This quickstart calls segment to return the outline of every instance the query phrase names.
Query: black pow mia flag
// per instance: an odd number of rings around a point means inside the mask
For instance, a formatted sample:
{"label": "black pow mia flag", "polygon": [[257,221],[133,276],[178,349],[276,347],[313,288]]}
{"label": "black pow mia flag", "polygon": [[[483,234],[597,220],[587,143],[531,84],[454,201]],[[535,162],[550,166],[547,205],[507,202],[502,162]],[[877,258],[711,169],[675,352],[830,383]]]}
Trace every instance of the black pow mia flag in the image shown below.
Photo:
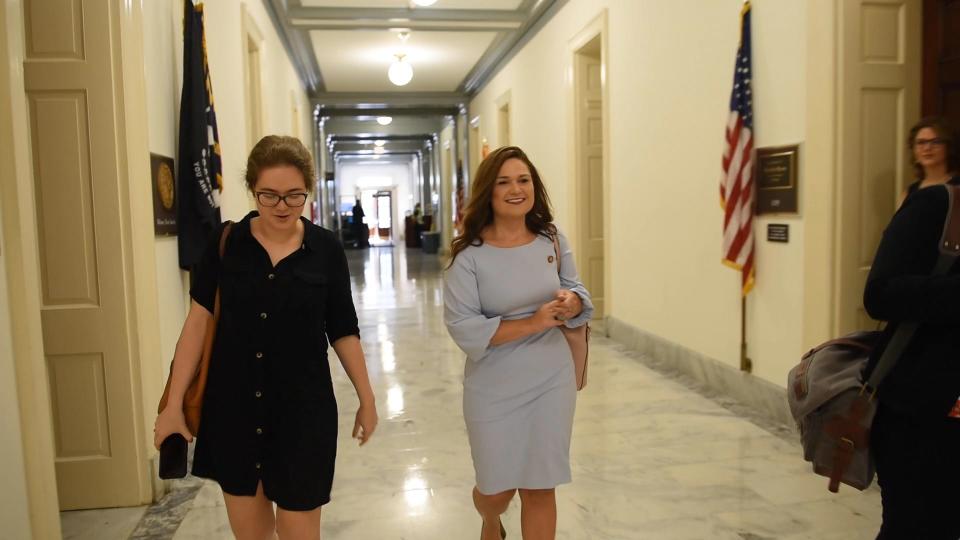
{"label": "black pow mia flag", "polygon": [[206,56],[204,29],[203,4],[195,6],[192,0],[184,0],[183,84],[182,88],[179,133],[178,193],[177,204],[179,263],[181,268],[189,270],[199,261],[210,234],[220,223],[220,194],[222,183],[220,152],[209,68]]}

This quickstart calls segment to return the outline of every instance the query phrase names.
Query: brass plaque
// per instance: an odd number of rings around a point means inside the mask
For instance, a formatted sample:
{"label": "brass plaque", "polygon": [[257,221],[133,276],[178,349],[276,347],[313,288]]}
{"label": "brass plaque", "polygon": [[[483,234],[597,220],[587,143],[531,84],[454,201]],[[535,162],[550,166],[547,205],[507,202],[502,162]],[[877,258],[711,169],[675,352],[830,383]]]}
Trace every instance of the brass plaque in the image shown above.
{"label": "brass plaque", "polygon": [[174,162],[172,158],[151,153],[151,168],[154,208],[154,223],[155,235],[177,235],[176,186]]}
{"label": "brass plaque", "polygon": [[799,145],[790,146],[757,148],[756,182],[757,206],[757,214],[784,213],[798,213],[798,163]]}

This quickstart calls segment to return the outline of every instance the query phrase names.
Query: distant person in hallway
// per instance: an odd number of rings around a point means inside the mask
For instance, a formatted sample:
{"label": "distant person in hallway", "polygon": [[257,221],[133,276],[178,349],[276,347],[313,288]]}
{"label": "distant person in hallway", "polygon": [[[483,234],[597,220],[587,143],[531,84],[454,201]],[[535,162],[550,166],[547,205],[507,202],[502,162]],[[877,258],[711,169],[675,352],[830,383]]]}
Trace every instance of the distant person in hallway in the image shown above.
{"label": "distant person in hallway", "polygon": [[360,200],[358,197],[352,210],[352,220],[351,222],[356,240],[355,247],[360,248],[369,247],[369,230],[364,220],[365,214]]}
{"label": "distant person in hallway", "polygon": [[960,171],[960,149],[957,144],[955,131],[943,117],[930,116],[922,119],[911,128],[907,141],[916,180],[901,193],[898,203],[898,209],[908,196],[923,188],[943,184],[948,181]]}
{"label": "distant person in hallway", "polygon": [[238,540],[320,539],[321,506],[330,501],[338,434],[338,414],[326,351],[330,342],[360,397],[352,435],[366,444],[377,426],[377,412],[365,365],[345,254],[335,235],[300,216],[315,175],[310,153],[297,138],[269,135],[260,140],[247,159],[246,184],[255,197],[257,209],[231,228],[222,261],[217,253],[222,226],[212,235],[191,287],[192,304],[175,351],[169,404],[156,419],[155,446],[176,431],[191,440],[181,409],[182,398],[199,360],[206,322],[213,312],[218,283],[222,307],[209,373],[192,471],[197,476],[216,480],[223,490],[230,526]]}
{"label": "distant person in hallway", "polygon": [[[930,277],[939,255],[938,247],[948,207],[948,192],[940,186],[917,190],[907,197],[884,232],[866,283],[863,305],[872,318],[888,322],[881,343],[888,341],[899,324],[915,322],[920,324],[909,345],[878,389],[878,409],[871,429],[871,447],[875,458],[882,501],[883,523],[877,540],[955,540],[960,537],[960,515],[956,509],[957,490],[960,485],[960,264],[954,264],[946,276]],[[921,153],[916,160],[928,171],[928,164],[940,163],[935,170],[942,174],[948,170],[942,166],[945,144],[934,144],[940,157],[932,158]],[[925,127],[918,130],[917,140],[939,138],[944,134]],[[864,380],[877,361],[876,356],[868,367]],[[947,182],[960,185],[960,178],[955,176]]]}
{"label": "distant person in hallway", "polygon": [[419,202],[415,204],[413,212],[413,225],[415,237],[414,242],[414,247],[422,247],[422,244],[420,236],[425,229],[422,209],[422,205]]}
{"label": "distant person in hallway", "polygon": [[[465,214],[463,234],[452,241],[452,260],[444,276],[444,320],[451,337],[467,355],[464,379],[463,409],[476,476],[473,501],[482,518],[481,540],[494,540],[506,536],[499,519],[518,490],[521,502],[522,537],[526,540],[553,540],[556,533],[556,486],[571,481],[569,451],[576,400],[575,379],[571,351],[558,326],[576,327],[587,323],[594,313],[589,294],[579,279],[569,243],[553,223],[549,198],[536,168],[520,148],[507,146],[494,151],[480,163]],[[558,275],[553,237],[559,238],[562,275]]]}

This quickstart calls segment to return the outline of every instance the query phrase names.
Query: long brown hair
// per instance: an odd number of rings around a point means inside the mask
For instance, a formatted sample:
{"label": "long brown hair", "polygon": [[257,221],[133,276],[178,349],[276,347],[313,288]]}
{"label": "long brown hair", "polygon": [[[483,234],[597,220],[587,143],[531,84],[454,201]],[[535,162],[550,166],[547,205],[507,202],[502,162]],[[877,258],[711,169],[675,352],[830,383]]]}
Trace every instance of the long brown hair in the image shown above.
{"label": "long brown hair", "polygon": [[919,120],[911,129],[907,141],[911,163],[914,170],[916,179],[921,180],[925,179],[925,172],[922,165],[917,162],[914,153],[914,145],[919,131],[924,128],[930,128],[936,133],[937,137],[945,141],[946,151],[946,165],[948,173],[956,173],[960,168],[960,149],[957,144],[955,131],[945,118],[937,116],[929,116]]}
{"label": "long brown hair", "polygon": [[491,153],[480,163],[472,184],[471,194],[465,210],[463,221],[463,233],[452,240],[451,248],[451,265],[459,253],[470,246],[478,246],[483,244],[482,231],[493,222],[492,195],[500,169],[508,159],[519,159],[529,168],[534,188],[534,207],[525,215],[525,223],[528,229],[535,234],[547,236],[556,234],[556,228],[553,224],[552,210],[550,200],[538,171],[522,149],[516,146],[500,147]]}

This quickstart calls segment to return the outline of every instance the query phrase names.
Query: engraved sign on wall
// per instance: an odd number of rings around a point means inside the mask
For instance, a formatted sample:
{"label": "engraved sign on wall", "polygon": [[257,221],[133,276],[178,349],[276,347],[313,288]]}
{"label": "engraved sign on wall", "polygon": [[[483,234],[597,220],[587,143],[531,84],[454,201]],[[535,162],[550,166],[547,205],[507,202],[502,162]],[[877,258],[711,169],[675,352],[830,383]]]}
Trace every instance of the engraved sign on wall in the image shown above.
{"label": "engraved sign on wall", "polygon": [[798,213],[798,163],[799,145],[790,146],[757,148],[756,184],[757,190],[757,214],[786,213]]}
{"label": "engraved sign on wall", "polygon": [[176,184],[174,174],[175,169],[174,162],[172,158],[151,153],[151,178],[153,197],[155,235],[177,235],[176,205]]}

